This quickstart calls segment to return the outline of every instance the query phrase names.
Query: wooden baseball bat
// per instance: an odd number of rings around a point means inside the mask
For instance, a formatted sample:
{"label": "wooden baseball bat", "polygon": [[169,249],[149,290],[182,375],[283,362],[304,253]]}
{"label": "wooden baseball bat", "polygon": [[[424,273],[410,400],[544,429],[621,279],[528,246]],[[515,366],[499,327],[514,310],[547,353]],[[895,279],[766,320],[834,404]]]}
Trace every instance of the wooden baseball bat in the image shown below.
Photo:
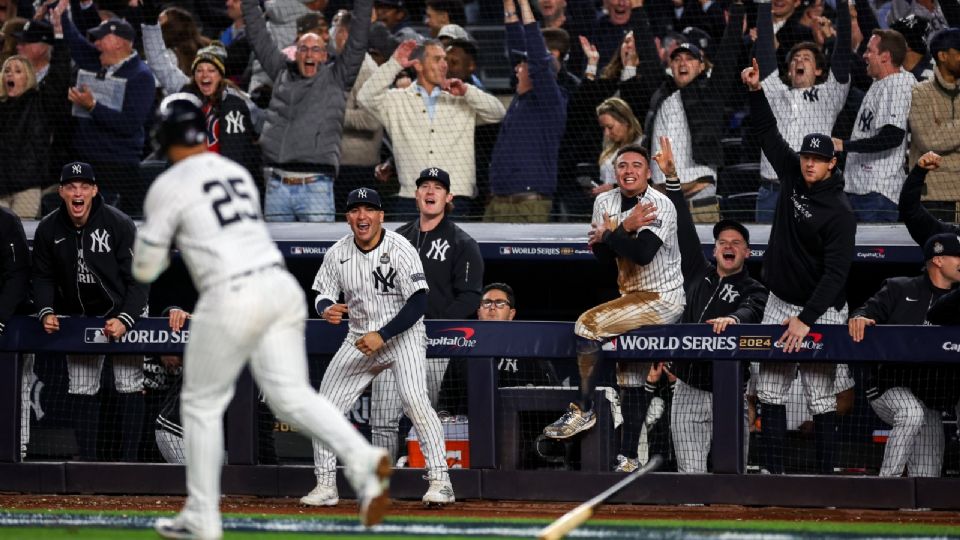
{"label": "wooden baseball bat", "polygon": [[631,473],[606,490],[565,514],[541,530],[537,536],[539,540],[558,540],[562,538],[568,533],[585,522],[591,517],[598,506],[643,475],[656,469],[663,463],[660,455],[655,455],[641,468]]}

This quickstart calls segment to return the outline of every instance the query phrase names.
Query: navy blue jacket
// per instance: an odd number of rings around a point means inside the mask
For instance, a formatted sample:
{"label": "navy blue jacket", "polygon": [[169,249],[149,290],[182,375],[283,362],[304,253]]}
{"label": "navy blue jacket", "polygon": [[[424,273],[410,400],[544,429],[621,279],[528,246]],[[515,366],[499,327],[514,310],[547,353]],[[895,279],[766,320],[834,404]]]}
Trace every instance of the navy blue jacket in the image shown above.
{"label": "navy blue jacket", "polygon": [[[114,73],[114,77],[127,79],[122,110],[117,112],[97,102],[89,118],[76,118],[73,142],[74,149],[83,160],[104,163],[140,163],[145,140],[145,125],[151,111],[155,96],[155,79],[147,65],[136,55],[129,59]],[[79,68],[98,73],[102,68],[98,50],[77,29],[67,16],[62,21],[65,38],[69,45],[72,58]]]}
{"label": "navy blue jacket", "polygon": [[489,174],[491,192],[495,195],[505,195],[524,192],[533,192],[551,196],[556,190],[559,147],[566,123],[567,93],[559,87],[552,64],[553,60],[545,45],[538,22],[528,24],[512,23],[507,25],[508,48],[526,51],[528,69],[533,85],[531,90],[515,98],[507,110],[492,155]]}

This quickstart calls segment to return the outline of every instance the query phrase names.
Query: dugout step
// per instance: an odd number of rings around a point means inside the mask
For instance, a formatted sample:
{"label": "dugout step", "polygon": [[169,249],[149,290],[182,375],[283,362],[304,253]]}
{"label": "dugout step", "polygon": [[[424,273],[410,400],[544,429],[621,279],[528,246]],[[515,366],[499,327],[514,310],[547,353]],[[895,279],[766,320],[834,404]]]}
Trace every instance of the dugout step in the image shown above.
{"label": "dugout step", "polygon": [[[498,461],[502,470],[510,471],[517,470],[521,462],[521,433],[520,412],[556,412],[554,420],[562,415],[567,409],[570,403],[579,400],[579,389],[563,387],[509,387],[498,389],[500,407],[497,425]],[[609,472],[612,468],[615,449],[614,431],[610,405],[603,388],[598,388],[594,394],[594,409],[597,416],[596,425],[589,430],[570,439],[570,443],[580,445],[581,463],[580,471],[593,472]]]}

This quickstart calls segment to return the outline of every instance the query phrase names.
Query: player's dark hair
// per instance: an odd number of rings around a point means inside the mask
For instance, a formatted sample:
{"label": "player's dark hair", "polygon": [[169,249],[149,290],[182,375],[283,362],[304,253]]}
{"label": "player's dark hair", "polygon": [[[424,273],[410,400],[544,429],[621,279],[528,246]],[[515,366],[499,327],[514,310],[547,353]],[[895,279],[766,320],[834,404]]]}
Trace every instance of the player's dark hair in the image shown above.
{"label": "player's dark hair", "polygon": [[543,37],[548,50],[558,50],[561,58],[566,57],[569,52],[571,40],[568,32],[561,28],[547,28],[542,30]]}
{"label": "player's dark hair", "polygon": [[878,52],[889,52],[891,57],[892,64],[896,67],[901,67],[907,52],[907,46],[906,41],[903,35],[895,30],[885,29],[874,29],[872,35],[879,37],[878,48]]}
{"label": "player's dark hair", "polygon": [[791,48],[787,55],[786,61],[788,66],[797,52],[804,50],[810,51],[814,56],[817,69],[821,70],[821,74],[816,77],[815,84],[820,84],[826,81],[829,75],[829,68],[827,59],[821,49],[816,43],[809,41],[804,41],[796,44]]}
{"label": "player's dark hair", "polygon": [[616,153],[614,159],[615,163],[619,158],[621,156],[626,153],[639,153],[649,165],[649,157],[649,153],[646,148],[640,145],[634,144],[630,144],[619,149]]}
{"label": "player's dark hair", "polygon": [[426,6],[436,11],[447,13],[451,23],[462,26],[466,25],[466,18],[464,5],[462,0],[426,0]]}
{"label": "player's dark hair", "polygon": [[510,285],[502,282],[492,282],[482,288],[481,297],[491,290],[498,290],[502,292],[506,295],[511,308],[516,309],[516,304],[514,290]]}
{"label": "player's dark hair", "polygon": [[478,55],[478,49],[475,43],[466,39],[454,39],[447,43],[446,49],[448,50],[452,48],[458,48],[463,50],[475,63]]}

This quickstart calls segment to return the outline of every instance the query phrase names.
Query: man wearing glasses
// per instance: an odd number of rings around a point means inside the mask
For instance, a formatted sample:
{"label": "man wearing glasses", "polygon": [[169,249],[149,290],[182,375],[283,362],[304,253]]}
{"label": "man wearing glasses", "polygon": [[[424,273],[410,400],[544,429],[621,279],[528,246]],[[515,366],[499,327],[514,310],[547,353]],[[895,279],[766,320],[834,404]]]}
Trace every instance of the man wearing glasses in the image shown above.
{"label": "man wearing glasses", "polygon": [[354,20],[349,37],[341,53],[330,62],[323,37],[311,32],[302,35],[297,39],[295,60],[291,63],[271,37],[257,0],[243,0],[243,12],[249,38],[257,58],[273,82],[273,93],[266,114],[260,142],[264,155],[266,167],[264,176],[267,183],[264,206],[264,216],[267,221],[334,221],[335,212],[333,182],[338,173],[347,92],[351,87],[364,60],[373,0],[356,0],[354,7]]}

